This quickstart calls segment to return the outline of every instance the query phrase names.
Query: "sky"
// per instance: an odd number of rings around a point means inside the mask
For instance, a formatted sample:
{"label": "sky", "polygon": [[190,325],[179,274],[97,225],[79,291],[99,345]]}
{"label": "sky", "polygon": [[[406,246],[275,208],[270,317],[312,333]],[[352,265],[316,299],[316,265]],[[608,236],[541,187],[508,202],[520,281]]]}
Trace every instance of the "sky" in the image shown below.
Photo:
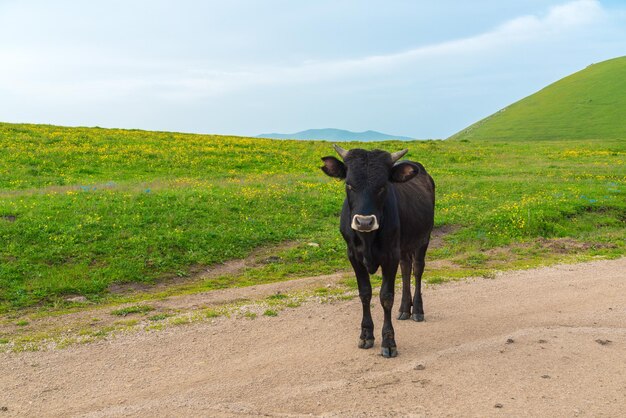
{"label": "sky", "polygon": [[565,76],[598,61],[626,55],[626,1],[594,0],[491,0],[455,1],[385,0],[232,0],[212,1],[108,0],[72,1],[0,0],[0,121],[80,126],[93,126],[252,136],[269,132],[291,133],[311,128],[338,128],[356,131],[375,130],[422,139],[446,137]]}

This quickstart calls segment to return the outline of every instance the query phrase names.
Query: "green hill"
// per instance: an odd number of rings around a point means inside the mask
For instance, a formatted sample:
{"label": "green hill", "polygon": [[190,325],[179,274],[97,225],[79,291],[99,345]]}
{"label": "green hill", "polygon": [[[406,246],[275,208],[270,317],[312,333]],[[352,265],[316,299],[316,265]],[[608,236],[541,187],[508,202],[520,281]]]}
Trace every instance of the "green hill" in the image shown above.
{"label": "green hill", "polygon": [[558,139],[626,139],[626,57],[620,57],[595,64],[562,79],[474,124],[452,136],[451,139],[547,140]]}

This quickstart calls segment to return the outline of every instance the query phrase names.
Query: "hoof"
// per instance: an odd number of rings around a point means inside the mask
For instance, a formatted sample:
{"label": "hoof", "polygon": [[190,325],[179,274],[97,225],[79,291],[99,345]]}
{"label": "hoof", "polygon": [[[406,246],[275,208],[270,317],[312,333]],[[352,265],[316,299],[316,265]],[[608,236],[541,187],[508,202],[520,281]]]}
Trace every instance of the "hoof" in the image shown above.
{"label": "hoof", "polygon": [[399,320],[406,320],[410,318],[410,312],[400,312],[398,317],[396,318]]}
{"label": "hoof", "polygon": [[417,322],[423,322],[424,320],[424,314],[413,314],[411,317],[411,319]]}
{"label": "hoof", "polygon": [[366,349],[372,348],[374,344],[374,339],[360,339],[358,345],[359,348]]}
{"label": "hoof", "polygon": [[395,347],[382,347],[381,350],[381,355],[386,358],[392,358],[397,356],[397,348]]}

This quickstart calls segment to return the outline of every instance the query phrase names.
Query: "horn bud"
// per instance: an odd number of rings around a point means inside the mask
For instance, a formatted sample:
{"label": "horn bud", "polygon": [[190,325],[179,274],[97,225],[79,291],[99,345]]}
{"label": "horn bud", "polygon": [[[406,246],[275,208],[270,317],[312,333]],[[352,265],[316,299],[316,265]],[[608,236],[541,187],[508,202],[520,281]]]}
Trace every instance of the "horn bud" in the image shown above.
{"label": "horn bud", "polygon": [[344,161],[348,153],[348,151],[339,146],[335,144],[333,144],[333,146],[335,150],[341,157]]}
{"label": "horn bud", "polygon": [[405,149],[403,150],[391,153],[392,162],[394,163],[396,162],[405,155],[408,151],[408,149]]}

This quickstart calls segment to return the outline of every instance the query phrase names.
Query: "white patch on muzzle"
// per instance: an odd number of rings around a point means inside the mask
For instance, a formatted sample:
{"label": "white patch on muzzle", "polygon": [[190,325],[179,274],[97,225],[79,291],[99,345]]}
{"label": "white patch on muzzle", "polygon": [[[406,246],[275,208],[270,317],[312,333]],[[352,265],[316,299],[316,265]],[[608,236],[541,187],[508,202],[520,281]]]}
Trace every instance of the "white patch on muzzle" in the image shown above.
{"label": "white patch on muzzle", "polygon": [[371,232],[377,230],[379,226],[377,218],[375,215],[365,215],[367,216],[357,214],[352,218],[351,228],[356,231],[363,232]]}

